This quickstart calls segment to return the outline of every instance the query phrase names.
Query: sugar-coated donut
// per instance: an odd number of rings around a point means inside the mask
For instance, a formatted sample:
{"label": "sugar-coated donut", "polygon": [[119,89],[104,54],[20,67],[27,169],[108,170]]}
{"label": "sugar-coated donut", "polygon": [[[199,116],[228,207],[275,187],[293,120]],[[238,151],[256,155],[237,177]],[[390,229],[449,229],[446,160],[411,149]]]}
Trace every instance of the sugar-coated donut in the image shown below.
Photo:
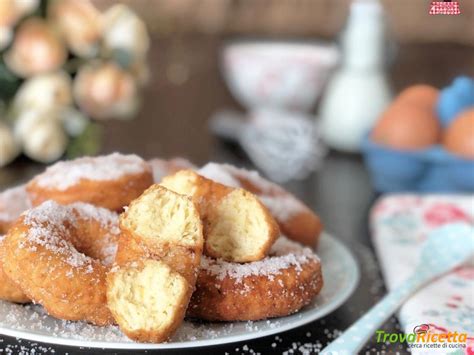
{"label": "sugar-coated donut", "polygon": [[151,168],[149,164],[136,155],[125,155],[114,153],[106,156],[92,157],[84,157],[69,161],[58,162],[50,167],[43,173],[37,176],[27,184],[27,190],[33,205],[38,205],[47,200],[53,200],[61,204],[67,204],[75,202],[85,202],[119,212],[123,207],[127,205],[153,183],[153,178]]}
{"label": "sugar-coated donut", "polygon": [[112,324],[114,320],[106,305],[106,275],[114,259],[119,235],[118,215],[106,209],[83,203],[76,203],[69,205],[60,205],[53,201],[48,201],[25,212],[9,231],[4,240],[4,251],[3,268],[8,277],[19,286],[24,293],[34,302],[43,305],[47,312],[57,318],[69,320],[82,320],[98,325]]}
{"label": "sugar-coated donut", "polygon": [[168,160],[157,158],[150,159],[148,162],[152,169],[154,181],[156,183],[160,183],[163,178],[168,175],[174,174],[180,170],[187,169],[197,169],[197,167],[189,161],[183,158],[177,157]]}
{"label": "sugar-coated donut", "polygon": [[[22,213],[32,206],[31,205],[24,184],[16,187],[6,190],[0,194],[0,234],[5,234]],[[3,270],[3,261],[4,251],[3,242],[4,236],[0,235],[0,300],[4,300],[19,303],[26,303],[30,301],[28,297],[22,292],[21,288],[6,275]]]}
{"label": "sugar-coated donut", "polygon": [[199,268],[203,246],[203,226],[196,207],[190,198],[178,194],[158,185],[153,185],[137,199],[133,201],[120,218],[120,227],[122,232],[116,257],[116,265],[109,274],[107,280],[107,293],[108,305],[122,331],[132,339],[143,342],[164,342],[174,333],[184,318],[195,284]]}
{"label": "sugar-coated donut", "polygon": [[167,176],[162,180],[161,185],[175,192],[192,197],[197,207],[204,225],[205,244],[204,249],[206,255],[213,257],[236,262],[247,262],[259,260],[264,258],[279,235],[278,225],[265,206],[253,194],[246,190],[229,187],[206,178],[191,170],[182,170],[174,174]]}
{"label": "sugar-coated donut", "polygon": [[271,255],[260,261],[245,264],[231,263],[219,260],[203,257],[195,291],[188,308],[187,315],[210,321],[238,321],[257,320],[288,315],[296,312],[311,302],[320,291],[323,284],[320,261],[310,248],[302,246],[284,237],[280,237],[272,248]]}
{"label": "sugar-coated donut", "polygon": [[278,222],[281,232],[289,238],[311,247],[317,246],[318,240],[323,227],[319,217],[308,207],[293,195],[282,188],[278,185],[267,180],[260,176],[258,172],[235,167],[228,164],[209,163],[197,171],[201,175],[225,185],[235,187],[241,187],[253,193],[259,197],[261,201],[270,211],[273,216]]}
{"label": "sugar-coated donut", "polygon": [[4,252],[3,241],[6,236],[0,236],[0,300],[3,300],[18,303],[27,303],[31,300],[26,296],[18,285],[12,281],[10,279],[3,271],[3,262]]}
{"label": "sugar-coated donut", "polygon": [[0,234],[5,234],[11,226],[21,214],[26,210],[31,207],[31,203],[25,188],[25,185],[21,185],[16,187],[8,189],[0,193]]}

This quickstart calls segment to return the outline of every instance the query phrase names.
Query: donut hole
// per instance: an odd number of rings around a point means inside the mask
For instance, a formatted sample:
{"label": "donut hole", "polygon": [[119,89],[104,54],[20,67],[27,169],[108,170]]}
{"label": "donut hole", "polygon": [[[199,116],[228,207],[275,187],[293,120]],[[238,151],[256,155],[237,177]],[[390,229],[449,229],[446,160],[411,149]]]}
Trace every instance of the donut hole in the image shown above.
{"label": "donut hole", "polygon": [[194,247],[202,244],[202,226],[198,214],[192,201],[162,187],[155,185],[149,189],[138,199],[133,202],[127,210],[126,216],[120,220],[123,227],[142,238],[147,242],[151,244],[156,243],[188,247]]}
{"label": "donut hole", "polygon": [[134,333],[136,337],[141,338],[140,333],[148,334],[148,332],[153,332],[153,340],[146,335],[146,341],[153,341],[157,342],[165,340],[167,335],[178,326],[185,310],[183,304],[187,304],[190,288],[186,279],[162,262],[154,260],[147,260],[138,265],[122,267],[119,271],[109,274],[108,287],[108,304],[118,322],[127,332]]}
{"label": "donut hole", "polygon": [[273,239],[273,235],[274,231],[269,223],[264,209],[257,199],[247,191],[239,189],[233,191],[227,195],[216,205],[208,219],[206,231],[207,233],[207,243],[206,248],[213,255],[218,255],[227,260],[238,262],[243,262],[260,259],[265,256],[265,251]]}

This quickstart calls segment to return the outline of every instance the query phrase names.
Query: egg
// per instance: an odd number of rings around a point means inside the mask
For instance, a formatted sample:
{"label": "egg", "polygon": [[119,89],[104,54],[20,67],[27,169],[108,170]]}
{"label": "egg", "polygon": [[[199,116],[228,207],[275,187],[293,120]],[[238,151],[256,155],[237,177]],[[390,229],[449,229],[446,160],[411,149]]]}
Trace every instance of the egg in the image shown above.
{"label": "egg", "polygon": [[379,144],[402,150],[411,150],[422,149],[438,143],[440,138],[441,130],[439,122],[433,112],[423,105],[414,102],[395,100],[383,114],[376,124],[372,132],[371,137],[373,141]]}
{"label": "egg", "polygon": [[417,84],[419,85],[414,85],[407,88],[400,93],[396,99],[397,102],[410,103],[418,106],[422,106],[430,110],[435,110],[436,104],[438,100],[439,94],[439,90],[436,88],[429,85],[421,84]]}
{"label": "egg", "polygon": [[474,109],[471,109],[464,111],[460,114],[452,121],[451,125],[447,128],[443,137],[443,143],[445,149],[453,154],[469,159],[474,159]]}

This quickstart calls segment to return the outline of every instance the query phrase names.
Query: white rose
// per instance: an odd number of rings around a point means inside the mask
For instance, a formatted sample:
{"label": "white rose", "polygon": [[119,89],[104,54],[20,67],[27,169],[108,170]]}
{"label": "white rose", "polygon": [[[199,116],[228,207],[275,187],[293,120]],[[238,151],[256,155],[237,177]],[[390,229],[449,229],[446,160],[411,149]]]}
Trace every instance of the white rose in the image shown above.
{"label": "white rose", "polygon": [[124,5],[118,4],[108,9],[104,14],[104,29],[103,40],[105,51],[110,53],[116,50],[123,50],[127,52],[136,60],[143,60],[146,56],[149,47],[150,39],[145,24],[134,12]]}
{"label": "white rose", "polygon": [[65,72],[61,71],[48,74],[44,74],[33,77],[25,81],[19,89],[14,99],[13,103],[15,110],[47,109],[63,107],[72,104],[73,100],[72,95],[72,82],[70,77]]}
{"label": "white rose", "polygon": [[23,148],[25,155],[36,161],[44,163],[50,163],[60,158],[64,153],[67,147],[68,139],[60,123],[54,120],[47,121],[38,121],[28,136],[28,139],[23,140]]}
{"label": "white rose", "polygon": [[53,110],[35,109],[25,109],[19,113],[15,121],[14,132],[15,138],[21,142],[22,144],[29,139],[31,133],[37,126],[42,124],[45,122],[54,121],[55,123],[59,123],[60,119],[57,111]]}
{"label": "white rose", "polygon": [[0,122],[0,168],[6,165],[15,159],[19,155],[20,151],[19,145],[17,141],[14,137],[12,130],[6,125]]}

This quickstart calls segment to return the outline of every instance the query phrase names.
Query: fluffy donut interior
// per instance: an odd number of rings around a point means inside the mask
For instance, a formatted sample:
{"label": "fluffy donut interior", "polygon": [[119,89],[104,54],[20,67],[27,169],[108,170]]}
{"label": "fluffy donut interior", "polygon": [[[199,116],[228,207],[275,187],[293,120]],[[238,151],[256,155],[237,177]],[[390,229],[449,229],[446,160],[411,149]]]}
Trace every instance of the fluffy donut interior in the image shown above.
{"label": "fluffy donut interior", "polygon": [[164,178],[162,185],[178,193],[193,197],[198,207],[204,223],[204,231],[206,242],[205,250],[208,255],[230,261],[241,262],[255,261],[265,257],[266,253],[279,233],[278,227],[266,209],[258,200],[256,196],[245,190],[230,188],[198,175],[190,170],[185,170]]}
{"label": "fluffy donut interior", "polygon": [[121,219],[121,225],[135,234],[152,243],[157,243],[175,245],[193,248],[197,246],[202,248],[202,228],[197,211],[192,201],[162,187],[157,185],[153,185],[140,197],[131,204],[126,212],[125,217]]}
{"label": "fluffy donut interior", "polygon": [[159,339],[161,334],[165,337],[182,317],[183,309],[183,304],[187,304],[190,287],[186,279],[162,262],[154,260],[146,260],[138,266],[130,266],[122,267],[116,272],[109,275],[108,303],[118,322],[125,331],[132,332],[142,331],[147,332],[152,331],[158,339],[153,339],[158,341],[164,339]]}
{"label": "fluffy donut interior", "polygon": [[250,258],[256,260],[265,256],[264,250],[268,247],[269,241],[268,237],[272,232],[259,202],[249,193],[241,189],[233,191],[227,195],[215,206],[209,219],[207,242],[207,248],[211,248],[222,256],[223,258],[239,262],[246,261]]}

